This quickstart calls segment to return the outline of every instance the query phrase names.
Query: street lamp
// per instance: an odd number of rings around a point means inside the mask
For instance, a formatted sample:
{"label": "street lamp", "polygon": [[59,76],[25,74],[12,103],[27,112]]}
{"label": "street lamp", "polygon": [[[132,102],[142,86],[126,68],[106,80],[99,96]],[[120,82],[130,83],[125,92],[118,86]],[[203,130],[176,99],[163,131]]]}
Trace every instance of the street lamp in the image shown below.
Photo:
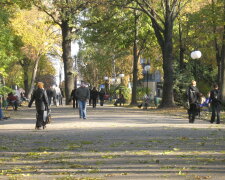
{"label": "street lamp", "polygon": [[197,50],[198,51],[193,51],[191,54],[191,58],[193,59],[197,59],[201,58],[202,54],[201,52]]}
{"label": "street lamp", "polygon": [[150,65],[146,65],[144,68],[145,72],[146,71],[147,85],[146,93],[148,96],[148,72],[150,69]]}
{"label": "street lamp", "polygon": [[[122,78],[126,75],[122,74],[119,74],[119,76],[121,79],[121,86],[123,84]],[[119,93],[120,97],[122,93],[122,90],[120,86]]]}
{"label": "street lamp", "polygon": [[104,78],[105,82],[105,89],[107,95],[109,92],[109,84],[108,80],[109,82],[109,77],[105,76]]}
{"label": "street lamp", "polygon": [[122,78],[126,75],[122,74],[119,74],[119,76],[121,79],[121,84],[123,84]]}
{"label": "street lamp", "polygon": [[[195,51],[191,52],[191,58],[193,59],[197,59],[201,58],[202,54],[201,52],[197,50],[198,51]],[[197,64],[195,60],[195,77],[197,80]]]}

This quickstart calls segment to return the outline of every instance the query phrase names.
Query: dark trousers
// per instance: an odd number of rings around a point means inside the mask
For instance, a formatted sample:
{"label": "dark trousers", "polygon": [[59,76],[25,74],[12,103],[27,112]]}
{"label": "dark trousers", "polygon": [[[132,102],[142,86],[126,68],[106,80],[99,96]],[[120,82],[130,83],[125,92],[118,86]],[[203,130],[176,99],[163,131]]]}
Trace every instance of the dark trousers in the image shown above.
{"label": "dark trousers", "polygon": [[78,100],[75,98],[73,98],[73,108],[78,108]]}
{"label": "dark trousers", "polygon": [[44,116],[43,118],[44,114],[44,110],[39,110],[37,111],[36,120],[36,128],[39,128],[45,125],[44,120]]}
{"label": "dark trousers", "polygon": [[104,102],[104,100],[100,99],[100,106],[103,106]]}
{"label": "dark trousers", "polygon": [[92,101],[93,108],[97,107],[96,106],[97,98],[93,98]]}
{"label": "dark trousers", "polygon": [[212,113],[211,117],[211,121],[209,122],[213,123],[214,122],[216,117],[217,117],[217,121],[216,121],[219,125],[220,121],[220,104],[212,103],[211,102]]}
{"label": "dark trousers", "polygon": [[192,103],[191,102],[190,107],[188,110],[189,119],[189,123],[194,123],[195,119],[195,118],[198,114],[199,112],[197,103]]}
{"label": "dark trousers", "polygon": [[50,107],[51,103],[52,97],[50,96],[48,96],[48,101]]}

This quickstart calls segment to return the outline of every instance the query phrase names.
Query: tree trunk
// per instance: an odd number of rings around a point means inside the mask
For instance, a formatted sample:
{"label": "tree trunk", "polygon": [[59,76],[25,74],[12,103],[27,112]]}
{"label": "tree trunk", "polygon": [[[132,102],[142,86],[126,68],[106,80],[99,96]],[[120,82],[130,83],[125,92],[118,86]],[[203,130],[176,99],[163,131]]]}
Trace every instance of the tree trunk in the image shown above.
{"label": "tree trunk", "polygon": [[182,31],[181,24],[179,21],[179,47],[180,53],[179,51],[180,55],[180,62],[179,60],[180,64],[180,70],[182,71],[184,68],[184,54],[185,50],[184,45],[182,38]]}
{"label": "tree trunk", "polygon": [[62,54],[64,65],[65,86],[65,92],[66,102],[67,106],[69,103],[70,95],[74,87],[74,83],[73,66],[73,60],[71,56],[71,35],[72,29],[73,28],[69,27],[69,21],[67,20],[63,20],[61,25],[62,35],[62,44],[63,54]]}
{"label": "tree trunk", "polygon": [[137,104],[137,100],[136,96],[137,92],[137,81],[138,65],[138,61],[139,57],[138,57],[137,40],[137,20],[138,18],[136,12],[134,12],[134,37],[133,54],[133,81],[132,94],[132,98],[131,103],[132,105],[136,105]]}
{"label": "tree trunk", "polygon": [[32,93],[34,88],[34,85],[36,77],[38,66],[40,58],[40,55],[35,61],[34,67],[33,71],[32,76],[30,87],[28,94],[28,98],[30,99]]}
{"label": "tree trunk", "polygon": [[173,44],[172,40],[173,32],[173,26],[172,17],[168,15],[165,23],[164,38],[164,44],[162,48],[161,46],[163,57],[163,65],[164,77],[163,88],[162,101],[160,107],[171,107],[175,106],[174,102],[173,89],[173,57],[172,53],[173,49]]}
{"label": "tree trunk", "polygon": [[28,97],[29,87],[29,82],[28,78],[29,80],[28,72],[28,68],[26,65],[24,68],[23,66],[24,72],[24,76],[23,74],[24,78],[24,84],[25,96]]}
{"label": "tree trunk", "polygon": [[[225,102],[225,24],[223,27],[223,38],[222,42],[221,55],[221,59],[222,67],[221,66],[222,74],[221,84],[222,82],[221,87],[222,97],[222,101]],[[224,10],[223,8],[224,12],[224,20],[225,18],[225,1],[224,4]]]}
{"label": "tree trunk", "polygon": [[23,70],[23,75],[24,79],[23,83],[24,83],[25,96],[28,97],[29,89],[29,76],[28,71],[29,73],[29,68],[31,60],[29,60],[29,59],[25,57],[19,61],[20,64]]}

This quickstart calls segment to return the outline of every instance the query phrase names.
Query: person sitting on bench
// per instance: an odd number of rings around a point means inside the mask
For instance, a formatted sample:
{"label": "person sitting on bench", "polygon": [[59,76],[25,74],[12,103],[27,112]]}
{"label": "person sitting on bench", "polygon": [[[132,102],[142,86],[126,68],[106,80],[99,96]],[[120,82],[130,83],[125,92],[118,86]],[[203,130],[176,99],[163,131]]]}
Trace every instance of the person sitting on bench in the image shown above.
{"label": "person sitting on bench", "polygon": [[18,101],[18,97],[16,96],[12,93],[12,92],[8,94],[7,100],[8,106],[12,106],[15,111],[18,109],[18,105],[19,105]]}
{"label": "person sitting on bench", "polygon": [[125,99],[123,94],[120,94],[119,98],[118,98],[114,104],[116,107],[119,102],[120,105],[120,107],[122,103],[124,107]]}
{"label": "person sitting on bench", "polygon": [[143,100],[141,104],[137,106],[140,108],[143,107],[143,109],[147,109],[148,106],[150,106],[150,99],[148,95],[146,93],[143,97]]}

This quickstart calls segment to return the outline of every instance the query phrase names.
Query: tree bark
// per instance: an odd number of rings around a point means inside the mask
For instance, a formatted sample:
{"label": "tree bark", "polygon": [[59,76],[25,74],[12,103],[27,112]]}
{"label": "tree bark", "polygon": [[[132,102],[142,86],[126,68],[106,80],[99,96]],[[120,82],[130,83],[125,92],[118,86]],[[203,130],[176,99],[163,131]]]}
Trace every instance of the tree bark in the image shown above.
{"label": "tree bark", "polygon": [[64,64],[64,68],[65,84],[65,88],[66,104],[68,105],[69,103],[70,95],[74,87],[74,83],[73,66],[73,60],[71,56],[71,37],[72,29],[73,28],[69,27],[69,21],[67,20],[63,20],[61,25],[62,35],[62,46],[63,52],[62,56]]}
{"label": "tree bark", "polygon": [[179,59],[180,57],[179,64],[180,62],[179,66],[180,64],[180,70],[183,70],[184,68],[184,54],[185,50],[182,36],[182,30],[180,20],[179,21],[179,47],[180,53],[179,51],[180,56]]}
{"label": "tree bark", "polygon": [[173,78],[174,74],[173,67],[173,53],[172,55],[173,49],[173,44],[172,40],[173,32],[173,23],[171,19],[171,17],[168,17],[165,24],[164,39],[165,39],[164,44],[163,48],[162,46],[163,62],[164,79],[163,88],[162,101],[160,107],[171,107],[175,106],[174,102],[173,89]]}
{"label": "tree bark", "polygon": [[137,80],[138,66],[138,62],[139,56],[138,56],[137,39],[137,20],[138,18],[136,12],[134,12],[134,36],[133,53],[133,81],[132,94],[132,98],[131,103],[132,105],[136,105],[137,104],[137,100],[136,96],[137,92]]}
{"label": "tree bark", "polygon": [[33,70],[31,82],[28,94],[28,95],[29,100],[34,89],[34,85],[36,77],[38,66],[40,58],[40,57],[39,55],[35,61],[34,67]]}
{"label": "tree bark", "polygon": [[29,73],[28,75],[30,63],[31,61],[27,58],[25,57],[19,61],[20,64],[23,70],[23,75],[24,79],[23,84],[24,84],[25,96],[28,97],[29,89]]}
{"label": "tree bark", "polygon": [[[222,101],[225,102],[225,24],[223,27],[223,37],[222,41],[221,54],[221,66],[222,66],[221,68],[222,72],[221,87],[222,97]],[[224,10],[223,8],[224,13],[223,15],[225,20],[225,1],[224,3]]]}

